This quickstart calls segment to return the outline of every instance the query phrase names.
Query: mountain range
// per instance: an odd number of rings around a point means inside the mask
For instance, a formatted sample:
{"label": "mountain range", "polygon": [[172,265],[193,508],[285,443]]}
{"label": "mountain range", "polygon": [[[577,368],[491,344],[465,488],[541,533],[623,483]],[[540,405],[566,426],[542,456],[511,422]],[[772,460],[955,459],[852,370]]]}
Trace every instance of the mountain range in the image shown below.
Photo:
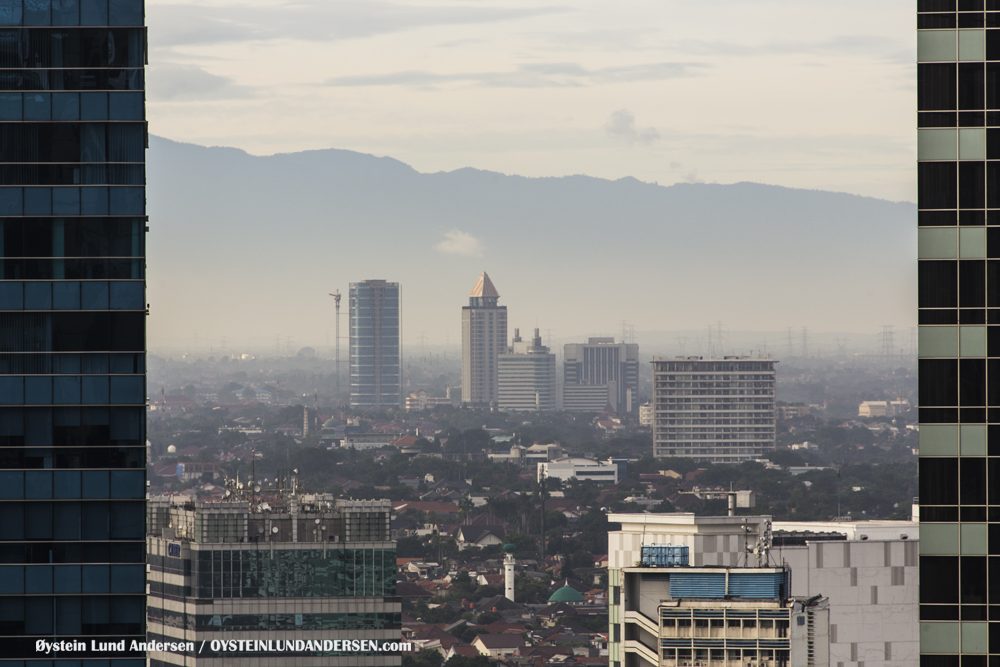
{"label": "mountain range", "polygon": [[[233,148],[195,146],[152,136],[147,156],[149,347],[261,349],[330,345],[335,327],[331,291],[347,292],[349,282],[377,278],[400,282],[403,289],[403,340],[455,345],[460,339],[460,309],[481,272],[487,271],[508,308],[509,328],[542,328],[558,338],[619,333],[625,320],[638,331],[698,330],[718,321],[733,329],[877,332],[882,325],[913,326],[916,312],[915,205],[847,194],[744,182],[731,184],[682,183],[666,186],[625,178],[613,181],[580,175],[531,179],[470,168],[424,174],[395,159],[333,149],[257,157]],[[341,336],[347,337],[347,298],[342,305]]]}

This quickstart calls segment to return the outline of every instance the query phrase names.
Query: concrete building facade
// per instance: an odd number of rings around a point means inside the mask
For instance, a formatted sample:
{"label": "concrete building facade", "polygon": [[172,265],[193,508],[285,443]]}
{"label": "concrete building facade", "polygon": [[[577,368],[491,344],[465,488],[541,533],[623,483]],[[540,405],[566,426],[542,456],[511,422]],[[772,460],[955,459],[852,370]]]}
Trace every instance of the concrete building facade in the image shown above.
{"label": "concrete building facade", "polygon": [[[613,337],[590,337],[587,343],[573,343],[564,345],[563,377],[564,409],[568,411],[604,411],[609,404],[613,411],[621,413],[637,411],[639,405],[638,394],[639,360],[638,345],[633,343],[616,343]],[[596,391],[597,386],[604,388],[606,393]]]}
{"label": "concrete building facade", "polygon": [[367,280],[349,284],[350,324],[349,328],[350,406],[357,408],[375,408],[396,407],[400,406],[400,284],[383,280]]}
{"label": "concrete building facade", "polygon": [[775,363],[771,357],[746,357],[734,356],[721,358],[683,357],[654,357],[654,422],[653,426],[654,456],[660,458],[677,456],[718,463],[738,462],[758,457],[774,448],[776,435],[775,398]]}
{"label": "concrete building facade", "polygon": [[657,567],[642,559],[633,566],[609,570],[609,585],[611,589],[609,659],[611,667],[746,667],[829,667],[829,606],[822,596],[796,600],[789,592],[789,571],[787,567],[701,567],[678,565]]}
{"label": "concrete building facade", "polygon": [[555,355],[550,353],[548,347],[542,345],[539,329],[535,328],[531,342],[522,341],[517,328],[507,354],[500,355],[497,360],[498,384],[497,400],[499,409],[504,410],[532,412],[552,411],[557,409],[556,384],[556,362]]}
{"label": "concrete building facade", "polygon": [[654,422],[654,409],[652,403],[645,403],[639,406],[639,423],[643,426],[653,426]]}
{"label": "concrete building facade", "polygon": [[[838,522],[772,522],[762,516],[702,517],[679,512],[675,514],[608,514],[609,522],[621,522],[622,530],[609,533],[609,582],[623,581],[621,573],[641,561],[643,545],[681,545],[689,547],[689,563],[696,567],[728,567],[740,571],[746,566],[788,566],[791,573],[790,596],[800,601],[821,595],[829,603],[829,666],[852,667],[862,662],[867,667],[915,667],[918,663],[918,581],[919,523],[904,521]],[[758,557],[765,549],[768,554],[763,560]]]}
{"label": "concrete building facade", "polygon": [[569,457],[550,461],[537,463],[537,478],[540,482],[544,478],[552,477],[567,481],[573,479],[581,481],[592,481],[617,484],[623,478],[621,466],[611,460],[604,462],[578,457]]}
{"label": "concrete building facade", "polygon": [[[400,653],[341,650],[322,641],[362,639],[387,642],[399,640],[401,604],[396,596],[395,543],[390,540],[390,501],[335,501],[332,496],[287,494],[270,488],[256,495],[251,482],[239,488],[228,484],[227,502],[194,502],[184,497],[160,497],[150,500],[147,543],[149,570],[148,578],[147,629],[149,641],[173,643],[193,642],[194,651],[150,651],[150,667],[213,665],[232,662],[251,667],[287,662],[302,666],[363,665],[394,667],[401,664]],[[296,640],[322,642],[303,649],[214,651],[212,640],[258,640],[275,643]]]}
{"label": "concrete building facade", "polygon": [[498,305],[499,294],[485,271],[480,276],[469,296],[469,305],[462,308],[462,402],[482,406],[495,406],[498,401],[498,356],[506,352],[507,344],[507,307]]}

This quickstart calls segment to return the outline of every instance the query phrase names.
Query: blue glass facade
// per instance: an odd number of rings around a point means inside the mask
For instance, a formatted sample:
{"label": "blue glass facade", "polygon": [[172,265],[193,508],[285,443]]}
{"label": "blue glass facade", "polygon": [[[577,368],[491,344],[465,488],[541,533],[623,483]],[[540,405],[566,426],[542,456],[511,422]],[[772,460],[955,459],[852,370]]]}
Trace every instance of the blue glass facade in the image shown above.
{"label": "blue glass facade", "polygon": [[[144,65],[147,56],[143,0],[0,0],[0,648],[0,667],[92,667],[140,667],[146,663],[141,653],[90,650],[91,643],[144,641],[145,633],[145,169]],[[35,641],[41,638],[63,642],[83,641],[88,650],[46,655],[35,651]]]}
{"label": "blue glass facade", "polygon": [[399,284],[377,279],[350,284],[350,406],[355,407],[398,407],[400,403],[400,291]]}

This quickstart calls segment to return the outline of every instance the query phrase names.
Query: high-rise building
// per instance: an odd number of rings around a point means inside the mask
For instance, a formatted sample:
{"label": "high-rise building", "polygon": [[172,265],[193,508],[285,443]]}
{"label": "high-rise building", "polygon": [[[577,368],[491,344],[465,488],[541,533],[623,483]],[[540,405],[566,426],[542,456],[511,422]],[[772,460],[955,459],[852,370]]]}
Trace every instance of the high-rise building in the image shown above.
{"label": "high-rise building", "polygon": [[500,355],[497,360],[498,366],[498,407],[502,410],[525,411],[552,411],[556,409],[556,364],[555,355],[550,353],[548,346],[543,346],[537,327],[530,342],[522,341],[517,328],[507,354]]}
{"label": "high-rise building", "polygon": [[[145,639],[145,230],[145,160],[144,67],[147,50],[142,0],[86,0],[61,2],[9,0],[0,7],[0,328],[0,661],[21,665],[41,665],[43,660],[85,666],[128,667],[145,664],[143,651],[131,651],[131,642]],[[47,655],[35,649],[37,638],[70,642],[70,649]],[[125,652],[100,648],[111,639],[125,642]]]}
{"label": "high-rise building", "polygon": [[399,407],[401,399],[400,384],[400,284],[378,280],[368,280],[350,284],[349,296],[350,310],[350,406],[358,408]]}
{"label": "high-rise building", "polygon": [[[373,667],[400,666],[400,652],[383,648],[385,642],[399,641],[401,604],[396,594],[395,544],[390,537],[391,506],[388,500],[362,501],[334,500],[332,496],[287,493],[245,484],[241,489],[230,484],[225,502],[194,502],[188,497],[153,497],[149,506],[148,640],[162,643],[168,650],[149,651],[150,667],[196,666],[234,663],[253,667],[291,661],[305,667],[367,664]],[[346,640],[377,641],[376,651],[351,649],[340,643]],[[241,640],[256,640],[256,644],[235,644]]]}
{"label": "high-rise building", "polygon": [[677,456],[718,463],[738,462],[759,456],[774,448],[776,435],[775,404],[775,363],[769,356],[756,358],[731,356],[719,359],[696,357],[653,357],[654,377],[653,424],[654,456],[658,458]]}
{"label": "high-rise building", "polygon": [[507,351],[507,307],[498,305],[499,294],[485,271],[480,276],[469,296],[469,305],[462,308],[462,402],[482,406],[496,405],[498,400],[498,356]]}
{"label": "high-rise building", "polygon": [[637,411],[639,405],[638,394],[639,362],[638,345],[633,343],[616,343],[612,337],[591,337],[586,344],[574,343],[564,345],[564,358],[563,409],[570,411],[603,411],[610,405],[613,411],[621,413]]}
{"label": "high-rise building", "polygon": [[[1000,652],[1000,624],[995,624],[1000,596],[995,584],[1000,578],[1000,522],[1000,503],[1000,457],[1000,425],[1000,326],[1000,297],[1000,221],[1000,161],[1000,100],[1000,29],[1000,14],[984,10],[983,0],[919,0],[917,17],[918,191],[919,455],[921,544],[920,555],[920,608],[921,666],[952,667],[992,663]],[[987,10],[1000,9],[992,0],[985,3]]]}

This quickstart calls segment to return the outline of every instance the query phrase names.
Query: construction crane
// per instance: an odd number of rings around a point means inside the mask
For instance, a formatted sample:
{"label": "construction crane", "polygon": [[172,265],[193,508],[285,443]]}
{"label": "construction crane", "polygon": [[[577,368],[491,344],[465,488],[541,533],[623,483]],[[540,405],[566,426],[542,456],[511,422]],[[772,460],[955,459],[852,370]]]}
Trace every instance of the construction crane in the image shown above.
{"label": "construction crane", "polygon": [[339,323],[341,296],[339,289],[334,293],[328,294],[334,298],[336,311],[335,320],[335,377],[336,389],[339,394],[340,390],[340,357],[339,350],[340,344]]}

